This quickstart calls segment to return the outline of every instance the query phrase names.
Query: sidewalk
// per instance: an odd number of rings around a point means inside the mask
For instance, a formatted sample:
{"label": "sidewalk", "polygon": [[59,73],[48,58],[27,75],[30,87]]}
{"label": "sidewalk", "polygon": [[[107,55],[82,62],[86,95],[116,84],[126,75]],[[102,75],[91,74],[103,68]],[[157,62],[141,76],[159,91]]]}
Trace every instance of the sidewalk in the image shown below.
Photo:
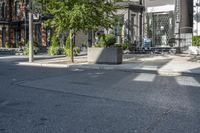
{"label": "sidewalk", "polygon": [[87,61],[87,56],[81,56],[75,57],[75,62],[74,64],[70,63],[70,59],[65,57],[61,57],[48,59],[44,59],[38,60],[33,63],[23,62],[19,62],[18,66],[19,65],[31,66],[50,67],[69,68],[82,69],[93,69],[114,70],[129,71],[142,72],[146,72],[162,74],[170,75],[174,75],[191,74],[200,75],[200,57],[193,56],[187,55],[124,55],[123,62],[123,64],[117,65],[94,64],[89,64]]}

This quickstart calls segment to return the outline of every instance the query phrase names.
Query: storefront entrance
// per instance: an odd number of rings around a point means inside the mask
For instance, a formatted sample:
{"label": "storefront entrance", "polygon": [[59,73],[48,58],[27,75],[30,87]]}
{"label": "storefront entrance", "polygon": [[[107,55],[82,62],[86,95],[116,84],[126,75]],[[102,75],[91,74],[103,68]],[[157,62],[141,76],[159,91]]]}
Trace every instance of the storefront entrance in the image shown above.
{"label": "storefront entrance", "polygon": [[174,24],[173,13],[169,12],[165,13],[151,13],[147,15],[147,37],[152,40],[152,47],[158,47],[165,46],[169,46],[169,40],[172,38],[174,38]]}

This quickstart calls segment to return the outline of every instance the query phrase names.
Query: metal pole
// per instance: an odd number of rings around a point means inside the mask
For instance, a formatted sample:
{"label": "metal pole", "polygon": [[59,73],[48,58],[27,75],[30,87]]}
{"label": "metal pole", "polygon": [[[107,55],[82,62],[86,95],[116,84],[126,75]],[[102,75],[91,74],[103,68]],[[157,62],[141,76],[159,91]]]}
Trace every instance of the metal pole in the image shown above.
{"label": "metal pole", "polygon": [[71,58],[71,62],[74,63],[74,59],[73,46],[73,33],[71,29],[70,32],[70,46]]}
{"label": "metal pole", "polygon": [[178,0],[179,8],[179,23],[178,27],[179,25],[178,30],[178,52],[180,55],[181,51],[181,25],[182,17],[181,13],[182,9],[181,10],[182,6],[181,8],[182,5],[181,0]]}
{"label": "metal pole", "polygon": [[130,9],[128,7],[128,42],[130,42]]}
{"label": "metal pole", "polygon": [[196,6],[197,14],[196,12],[197,22],[197,36],[199,36],[199,29],[198,25],[199,21],[199,7],[198,3],[199,5],[199,0],[197,2],[198,4]]}
{"label": "metal pole", "polygon": [[179,32],[179,34],[178,34],[179,36],[178,39],[179,37],[178,42],[178,52],[180,55],[181,51],[181,31],[180,22],[179,25],[179,30],[178,28]]}
{"label": "metal pole", "polygon": [[[140,43],[143,44],[143,27],[144,29],[143,24],[144,20],[143,22],[144,15],[143,14],[143,9],[140,9],[140,29],[139,30],[140,34],[139,32],[140,37],[139,40],[140,38]],[[140,4],[142,7],[143,3],[143,0],[140,0]]]}
{"label": "metal pole", "polygon": [[32,6],[31,0],[30,0],[29,7],[30,8],[29,11],[29,61],[30,63],[33,62],[33,15],[31,10]]}
{"label": "metal pole", "polygon": [[26,39],[27,37],[26,33],[27,35],[26,31],[27,33],[26,28],[27,28],[26,25],[26,17],[27,13],[26,15],[27,11],[26,13],[27,9],[27,2],[25,0],[25,11],[24,15],[25,13],[24,20],[24,27],[25,25],[24,29],[25,27],[24,32],[24,43],[26,46],[27,41]]}

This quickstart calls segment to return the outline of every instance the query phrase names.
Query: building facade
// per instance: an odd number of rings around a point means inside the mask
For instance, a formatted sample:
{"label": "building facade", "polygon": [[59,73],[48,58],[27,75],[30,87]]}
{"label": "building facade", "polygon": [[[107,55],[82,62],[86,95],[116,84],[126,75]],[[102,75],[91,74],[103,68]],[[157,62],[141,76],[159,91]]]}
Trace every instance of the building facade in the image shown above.
{"label": "building facade", "polygon": [[[176,47],[180,46],[180,43],[188,43],[187,45],[191,44],[191,41],[184,38],[192,38],[193,20],[193,5],[196,16],[194,14],[194,35],[199,35],[200,28],[198,28],[200,24],[198,20],[199,16],[199,12],[200,7],[199,0],[180,0],[169,0],[165,1],[161,0],[126,0],[128,1],[114,3],[117,5],[123,7],[123,9],[118,10],[118,23],[113,30],[107,32],[114,33],[117,37],[117,42],[120,43],[131,42],[129,43],[134,44],[138,47],[142,47],[144,43],[142,38],[146,37],[150,38],[152,42],[152,47],[168,46],[172,46]],[[27,6],[30,0],[0,0],[0,47],[5,47],[5,44],[8,43],[12,44],[12,47],[16,47],[19,43],[24,45],[28,40],[28,15]],[[41,20],[34,16],[34,43],[41,47],[50,45],[51,29],[45,29]],[[84,33],[79,35],[81,36],[76,38],[76,43],[80,46],[89,42],[94,42],[94,36],[88,35]],[[62,40],[66,40],[66,35],[64,35]]]}
{"label": "building facade", "polygon": [[77,46],[82,46],[80,45],[85,44],[89,46],[96,43],[98,39],[97,34],[100,33],[111,34],[115,34],[117,41],[118,44],[122,44],[129,43],[135,46],[136,45],[141,44],[143,37],[143,15],[145,7],[144,8],[143,4],[142,0],[128,0],[126,1],[113,3],[117,6],[122,8],[120,9],[118,9],[115,15],[119,16],[116,19],[117,22],[113,29],[105,30],[107,29],[99,29],[99,31],[95,33],[88,33],[90,34],[81,33],[77,34],[76,37],[75,41]]}
{"label": "building facade", "polygon": [[193,28],[193,32],[194,36],[200,36],[200,0],[194,0],[193,4],[194,12],[193,17],[194,15],[193,19],[194,20],[193,23],[194,21],[193,25],[194,23]]}
{"label": "building facade", "polygon": [[[15,48],[16,46],[21,45],[25,45],[28,40],[29,29],[28,28],[28,9],[26,8],[29,2],[29,0],[0,0],[0,47],[5,47],[6,43],[12,44],[11,45],[11,47]],[[47,40],[48,31],[44,29],[42,22],[40,22],[40,21],[36,19],[35,18],[33,28],[34,26],[34,43],[42,47],[42,46],[46,46],[48,41]]]}
{"label": "building facade", "polygon": [[152,46],[155,47],[166,47],[170,46],[177,47],[183,47],[187,46],[192,45],[192,39],[193,19],[193,0],[170,0],[166,1],[160,0],[145,0],[146,14],[145,24],[146,30],[144,31],[147,37],[148,36],[152,41]]}
{"label": "building facade", "polygon": [[164,46],[167,45],[170,39],[170,38],[174,38],[175,20],[174,15],[175,17],[175,0],[170,0],[166,1],[160,0],[145,0],[146,14],[146,19],[145,17],[146,22],[145,23],[146,29],[145,33],[148,38],[151,38],[152,42],[152,47],[160,46]]}
{"label": "building facade", "polygon": [[140,43],[143,37],[143,16],[144,10],[143,1],[141,0],[131,0],[127,1],[121,2],[116,3],[117,6],[121,6],[123,8],[117,11],[117,15],[119,16],[118,20],[118,24],[115,27],[114,32],[118,39],[117,38],[117,42],[120,44],[121,42],[122,44],[128,42],[132,44],[136,45]]}

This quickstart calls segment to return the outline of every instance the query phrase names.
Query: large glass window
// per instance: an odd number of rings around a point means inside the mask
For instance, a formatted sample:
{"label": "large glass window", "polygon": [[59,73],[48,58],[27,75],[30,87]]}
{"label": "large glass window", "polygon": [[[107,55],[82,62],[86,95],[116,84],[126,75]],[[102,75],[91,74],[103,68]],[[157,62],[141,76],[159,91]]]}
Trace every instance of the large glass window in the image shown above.
{"label": "large glass window", "polygon": [[19,0],[16,0],[15,3],[15,15],[18,16],[20,15],[20,5]]}
{"label": "large glass window", "polygon": [[0,2],[0,18],[2,18],[2,4]]}
{"label": "large glass window", "polygon": [[[29,0],[25,0],[25,3],[26,7],[29,5]],[[26,13],[26,18],[28,18],[28,10],[26,8],[25,12],[26,12],[25,15]]]}
{"label": "large glass window", "polygon": [[1,3],[0,6],[0,18],[4,18],[5,16],[5,3]]}
{"label": "large glass window", "polygon": [[2,3],[1,14],[2,18],[6,17],[5,16],[5,3]]}
{"label": "large glass window", "polygon": [[20,34],[21,34],[19,30],[16,30],[15,33],[15,44],[18,44],[20,42],[21,38]]}

